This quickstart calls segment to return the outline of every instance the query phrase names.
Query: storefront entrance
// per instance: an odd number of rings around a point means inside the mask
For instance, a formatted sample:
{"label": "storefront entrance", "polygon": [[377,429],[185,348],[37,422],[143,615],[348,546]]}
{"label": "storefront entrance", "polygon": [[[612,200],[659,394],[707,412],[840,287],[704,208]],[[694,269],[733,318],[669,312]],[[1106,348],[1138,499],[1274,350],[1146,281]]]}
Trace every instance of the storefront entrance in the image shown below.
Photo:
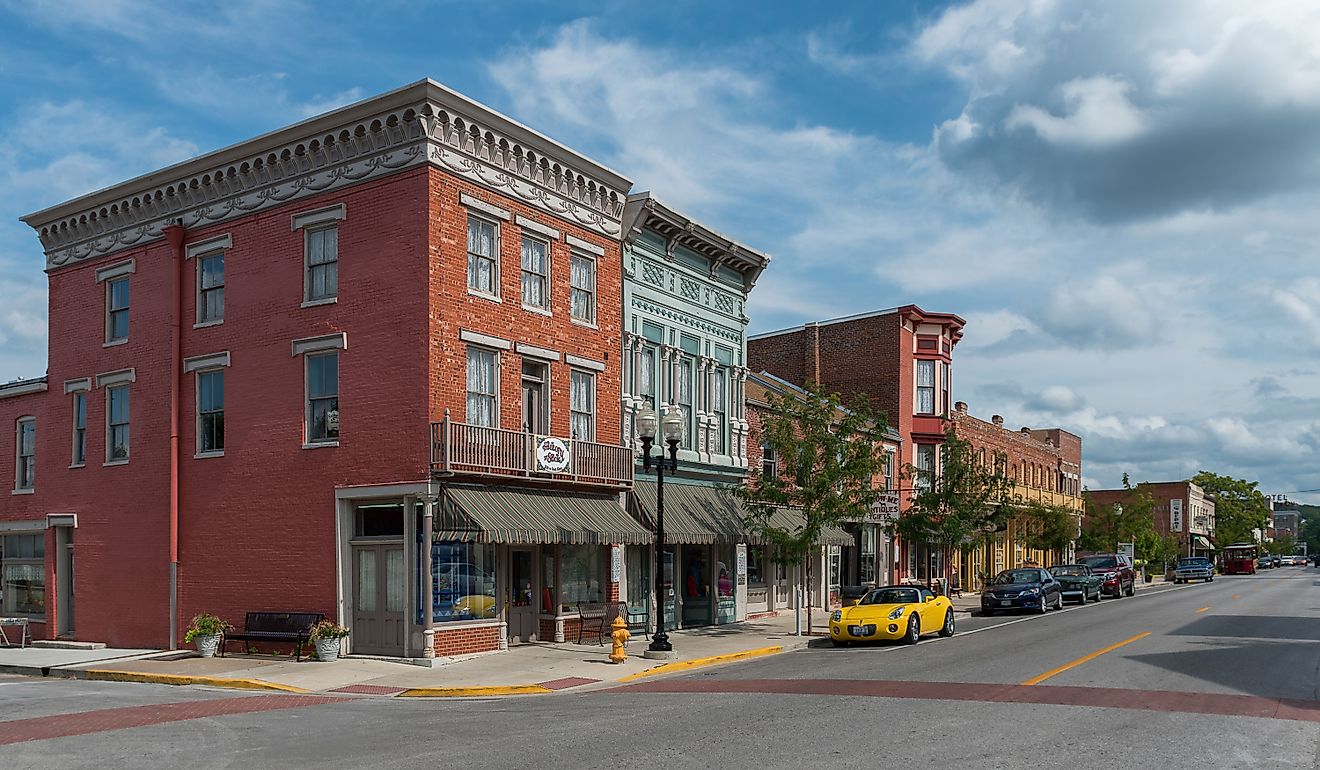
{"label": "storefront entrance", "polygon": [[402,655],[406,628],[404,600],[404,552],[400,543],[382,543],[356,544],[352,545],[353,577],[352,650],[357,653],[385,655]]}
{"label": "storefront entrance", "polygon": [[712,580],[708,546],[696,546],[688,545],[681,548],[682,590],[682,627],[687,628],[708,625],[712,622],[711,602]]}
{"label": "storefront entrance", "polygon": [[539,630],[539,613],[536,598],[540,594],[536,583],[537,573],[536,569],[535,550],[531,548],[511,548],[510,553],[510,597],[508,615],[508,638],[510,643],[529,642],[535,640]]}

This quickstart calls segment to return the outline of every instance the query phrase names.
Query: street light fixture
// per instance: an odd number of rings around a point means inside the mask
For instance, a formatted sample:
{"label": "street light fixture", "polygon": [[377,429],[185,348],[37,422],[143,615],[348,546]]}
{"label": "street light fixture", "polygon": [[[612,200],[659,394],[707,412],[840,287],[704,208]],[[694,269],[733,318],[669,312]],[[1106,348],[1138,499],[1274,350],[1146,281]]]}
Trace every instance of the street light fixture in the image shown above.
{"label": "street light fixture", "polygon": [[668,452],[662,450],[654,462],[657,480],[656,530],[654,540],[656,616],[656,629],[646,655],[653,658],[667,658],[673,656],[673,651],[664,627],[663,558],[664,530],[664,477],[666,470],[674,474],[677,470],[677,452],[683,429],[683,421],[677,410],[671,407],[667,409],[663,419],[658,420],[655,410],[648,404],[642,406],[636,417],[637,432],[642,443],[643,468],[650,472],[653,462],[651,450],[655,443],[658,421]]}

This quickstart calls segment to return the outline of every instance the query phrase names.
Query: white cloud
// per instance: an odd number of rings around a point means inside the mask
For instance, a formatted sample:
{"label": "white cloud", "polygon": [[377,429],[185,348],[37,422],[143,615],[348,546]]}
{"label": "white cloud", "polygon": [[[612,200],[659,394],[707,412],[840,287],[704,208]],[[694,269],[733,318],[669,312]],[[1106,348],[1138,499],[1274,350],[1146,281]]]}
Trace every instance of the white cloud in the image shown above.
{"label": "white cloud", "polygon": [[1145,129],[1146,119],[1128,99],[1129,84],[1106,77],[1072,79],[1060,87],[1061,101],[1070,112],[1062,118],[1034,105],[1016,105],[1003,123],[1010,130],[1022,127],[1031,128],[1042,138],[1051,143],[1072,144],[1094,148],[1128,141],[1140,135]]}

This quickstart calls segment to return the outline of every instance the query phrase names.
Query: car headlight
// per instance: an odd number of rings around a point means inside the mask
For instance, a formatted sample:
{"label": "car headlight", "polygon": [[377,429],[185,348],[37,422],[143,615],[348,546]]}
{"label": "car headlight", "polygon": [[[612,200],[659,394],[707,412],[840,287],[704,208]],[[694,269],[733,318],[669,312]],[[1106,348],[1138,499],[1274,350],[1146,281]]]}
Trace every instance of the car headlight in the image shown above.
{"label": "car headlight", "polygon": [[899,607],[894,610],[888,615],[888,619],[892,620],[896,620],[900,618],[903,614],[906,608],[902,607]]}
{"label": "car headlight", "polygon": [[842,622],[842,610],[836,610],[831,613],[831,620],[834,622]]}
{"label": "car headlight", "polygon": [[1022,595],[1036,595],[1040,593],[1041,589],[1032,587],[1031,588],[1027,588],[1022,591]]}

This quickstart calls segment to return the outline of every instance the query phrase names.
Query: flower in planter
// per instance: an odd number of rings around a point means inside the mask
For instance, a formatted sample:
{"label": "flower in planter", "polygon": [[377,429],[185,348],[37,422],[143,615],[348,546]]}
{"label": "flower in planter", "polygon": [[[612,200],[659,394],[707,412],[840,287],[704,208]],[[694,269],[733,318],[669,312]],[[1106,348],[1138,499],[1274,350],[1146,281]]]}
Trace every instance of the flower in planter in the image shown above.
{"label": "flower in planter", "polygon": [[209,613],[200,613],[193,618],[189,627],[185,633],[184,644],[190,643],[198,636],[216,636],[232,629],[231,625],[219,617]]}
{"label": "flower in planter", "polygon": [[339,625],[333,621],[327,619],[319,621],[311,627],[309,637],[314,642],[320,640],[341,639],[347,637],[350,632],[348,628]]}

